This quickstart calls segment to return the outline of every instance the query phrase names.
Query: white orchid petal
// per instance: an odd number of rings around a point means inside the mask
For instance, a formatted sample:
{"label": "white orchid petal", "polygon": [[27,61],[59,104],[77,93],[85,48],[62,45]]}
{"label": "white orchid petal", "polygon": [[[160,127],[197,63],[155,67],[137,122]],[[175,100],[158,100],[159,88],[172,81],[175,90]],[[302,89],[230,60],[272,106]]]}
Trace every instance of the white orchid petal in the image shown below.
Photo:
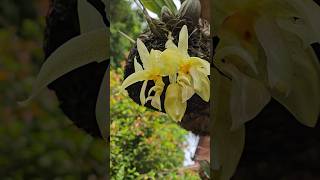
{"label": "white orchid petal", "polygon": [[303,49],[294,48],[292,52],[293,54],[293,70],[295,75],[293,81],[293,85],[292,90],[289,95],[285,97],[275,91],[271,91],[273,97],[277,100],[289,110],[295,117],[298,121],[305,125],[310,127],[314,127],[317,123],[320,112],[320,66],[319,62],[315,62],[313,58],[313,53],[302,50]]}
{"label": "white orchid petal", "polygon": [[221,68],[226,72],[232,76],[232,80],[230,110],[232,118],[232,129],[236,129],[240,127],[250,120],[257,116],[270,100],[271,98],[270,94],[264,84],[240,72],[234,65],[228,64],[224,64]]}
{"label": "white orchid petal", "polygon": [[166,112],[174,121],[179,122],[181,121],[185,113],[187,107],[187,103],[185,101],[184,103],[181,101],[182,97],[181,93],[181,89],[180,85],[176,84],[170,84],[167,89],[166,92],[165,100],[164,105]]}
{"label": "white orchid petal", "polygon": [[296,10],[300,12],[303,18],[308,22],[309,26],[310,29],[311,27],[312,32],[316,38],[316,42],[320,42],[320,23],[319,19],[320,15],[320,7],[312,0],[289,0],[290,3]]}
{"label": "white orchid petal", "polygon": [[143,69],[143,68],[137,61],[136,56],[134,59],[134,64],[135,72],[142,71]]}
{"label": "white orchid petal", "polygon": [[150,55],[148,50],[143,42],[139,39],[137,39],[137,47],[139,55],[144,67],[147,68],[148,66],[148,60]]}
{"label": "white orchid petal", "polygon": [[188,85],[182,85],[182,103],[186,102],[188,100],[193,96],[195,92],[193,88],[194,87],[192,87]]}
{"label": "white orchid petal", "polygon": [[161,105],[161,100],[159,95],[155,95],[152,99],[151,101],[151,105],[155,108],[161,111],[162,110]]}
{"label": "white orchid petal", "polygon": [[153,86],[153,87],[149,89],[148,94],[148,96],[150,96],[152,92],[156,91],[157,87],[158,86]]}
{"label": "white orchid petal", "polygon": [[178,84],[180,84],[191,85],[191,80],[189,75],[183,74],[179,74],[177,80]]}
{"label": "white orchid petal", "polygon": [[190,74],[192,78],[193,84],[194,89],[197,94],[205,101],[208,102],[210,98],[210,81],[208,77],[204,74],[201,72],[200,72],[195,68],[191,68],[190,70]]}
{"label": "white orchid petal", "polygon": [[267,57],[267,66],[269,82],[271,87],[286,95],[292,90],[292,75],[293,77],[292,68],[292,60],[289,52],[282,35],[277,25],[274,20],[267,16],[263,16],[258,19],[255,25],[256,34],[259,41],[264,49],[265,53]]}
{"label": "white orchid petal", "polygon": [[210,63],[207,61],[203,59],[196,57],[191,57],[188,59],[194,63],[194,64],[199,66],[204,69],[203,73],[204,71],[206,75],[210,75]]}
{"label": "white orchid petal", "polygon": [[140,71],[132,74],[126,78],[122,84],[121,89],[122,90],[124,90],[129,86],[137,82],[147,80],[149,76],[148,72],[144,70],[142,71]]}
{"label": "white orchid petal", "polygon": [[188,30],[186,25],[184,25],[181,30],[179,35],[179,39],[178,46],[179,50],[184,54],[188,54],[188,38],[189,38],[188,34]]}
{"label": "white orchid petal", "polygon": [[140,93],[140,101],[143,106],[146,102],[145,93],[148,81],[149,80],[145,80],[142,86]]}
{"label": "white orchid petal", "polygon": [[304,21],[299,23],[292,19],[294,18],[279,18],[278,20],[277,18],[277,22],[279,26],[279,27],[286,31],[297,35],[298,36],[299,36],[303,43],[304,48],[305,48],[309,47],[312,43],[316,42],[316,40],[313,34],[308,27],[305,21],[301,20],[295,20],[298,21]]}

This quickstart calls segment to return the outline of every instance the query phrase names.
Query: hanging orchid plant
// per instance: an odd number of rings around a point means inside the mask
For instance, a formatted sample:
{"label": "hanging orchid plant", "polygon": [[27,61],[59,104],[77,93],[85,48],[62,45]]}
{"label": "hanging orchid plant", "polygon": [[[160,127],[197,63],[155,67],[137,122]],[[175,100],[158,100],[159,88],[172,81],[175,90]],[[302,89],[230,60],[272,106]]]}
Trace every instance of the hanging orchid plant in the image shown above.
{"label": "hanging orchid plant", "polygon": [[[171,33],[169,33],[168,39],[165,45],[166,49],[162,51],[152,49],[150,53],[146,47],[140,39],[137,40],[137,47],[143,66],[138,63],[136,58],[134,59],[135,73],[132,74],[125,79],[122,85],[122,90],[133,84],[140,81],[144,81],[140,93],[140,99],[142,106],[149,100],[151,100],[151,105],[155,108],[161,111],[161,103],[160,97],[164,89],[164,85],[162,78],[168,76],[170,80],[170,83],[166,90],[165,94],[164,107],[169,116],[174,120],[180,122],[187,108],[187,101],[196,93],[205,101],[209,102],[210,94],[210,84],[208,76],[210,73],[210,66],[209,62],[197,57],[190,57],[188,53],[188,30],[185,24],[180,31],[178,47],[173,43]],[[146,100],[145,93],[148,80],[153,80],[156,85],[147,92],[148,96]],[[155,92],[155,96],[149,96],[153,91]]]}
{"label": "hanging orchid plant", "polygon": [[[200,18],[201,6],[199,0],[190,0],[184,1],[178,10],[172,1],[160,1],[154,2],[141,0],[135,2],[142,4],[142,9],[149,25],[150,30],[143,34],[137,39],[136,46],[130,54],[128,63],[126,67],[125,79],[122,85],[122,91],[126,89],[131,97],[138,103],[166,113],[175,121],[179,123],[181,122],[185,114],[194,109],[192,105],[188,108],[189,104],[195,104],[195,97],[199,98],[197,102],[204,101],[199,107],[204,109],[209,106],[210,92],[210,85],[209,76],[210,72],[209,55],[209,48],[210,43],[209,39],[208,24],[204,26],[200,24],[206,21]],[[149,16],[145,8],[158,14],[159,19],[154,19]],[[139,98],[136,98],[137,94],[137,89],[140,89],[139,94]]]}

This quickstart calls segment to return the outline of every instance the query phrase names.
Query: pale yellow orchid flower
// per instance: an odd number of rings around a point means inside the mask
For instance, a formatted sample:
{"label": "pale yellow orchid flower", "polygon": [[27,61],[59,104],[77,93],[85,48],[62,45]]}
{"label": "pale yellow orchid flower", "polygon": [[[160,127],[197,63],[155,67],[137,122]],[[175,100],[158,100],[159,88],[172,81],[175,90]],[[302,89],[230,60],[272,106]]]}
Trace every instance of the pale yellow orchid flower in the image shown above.
{"label": "pale yellow orchid flower", "polygon": [[[173,43],[171,33],[168,37],[168,41],[166,43],[166,49],[162,52],[158,50],[151,50],[150,53],[146,47],[140,39],[137,40],[137,47],[143,66],[138,63],[135,57],[134,62],[135,72],[125,79],[122,85],[122,90],[135,83],[140,81],[144,81],[140,92],[140,101],[143,106],[147,101],[151,100],[151,105],[161,111],[161,101],[160,97],[163,91],[165,85],[161,78],[169,75],[170,83],[166,90],[164,106],[167,113],[172,119],[178,122],[182,119],[185,113],[187,105],[187,100],[191,98],[196,92],[203,100],[208,102],[210,97],[210,82],[208,76],[210,73],[210,66],[208,62],[198,57],[190,57],[188,53],[188,33],[187,26],[183,26],[180,32],[178,47]],[[153,80],[156,85],[149,90],[147,99],[145,96],[145,91],[149,80]],[[153,96],[150,95],[154,92]]]}
{"label": "pale yellow orchid flower", "polygon": [[[170,80],[171,80],[171,83],[176,82],[184,87],[190,87],[195,90],[195,94],[196,93],[205,101],[209,101],[210,95],[209,91],[210,83],[208,76],[210,73],[210,65],[207,61],[197,57],[190,57],[188,53],[188,32],[187,27],[188,26],[184,25],[180,32],[179,37],[178,47],[172,42],[172,38],[169,34],[168,40],[166,44],[166,50],[162,52],[160,58],[162,62],[165,62],[165,64],[173,64],[172,68],[173,68]],[[182,97],[184,102],[189,99],[194,93],[187,93],[183,93],[184,94],[189,94],[188,96]]]}
{"label": "pale yellow orchid flower", "polygon": [[210,73],[210,65],[207,61],[197,57],[190,57],[188,53],[188,30],[185,24],[180,31],[179,38],[178,47],[173,43],[173,39],[170,33],[166,45],[166,49],[161,54],[160,58],[162,63],[168,66],[168,70],[170,82],[171,83],[168,88],[166,92],[165,103],[165,109],[169,116],[176,121],[181,121],[186,109],[187,105],[186,101],[192,97],[195,93],[199,95],[204,101],[208,102],[210,97],[210,82],[208,76]]}
{"label": "pale yellow orchid flower", "polygon": [[[151,49],[150,53],[142,41],[139,38],[137,41],[137,47],[143,66],[138,63],[136,57],[134,60],[135,73],[132,74],[126,78],[122,84],[121,89],[123,90],[129,86],[135,83],[140,81],[144,81],[140,93],[140,101],[143,106],[147,101],[151,100],[151,104],[155,109],[161,110],[161,104],[160,97],[162,93],[165,84],[163,83],[162,78],[163,76],[167,76],[168,74],[167,70],[163,67],[165,66],[159,62],[160,58],[161,51]],[[149,80],[154,80],[155,86],[150,89],[148,93],[148,97],[146,99],[145,94],[147,84]],[[155,92],[154,96],[150,96],[152,92]]]}
{"label": "pale yellow orchid flower", "polygon": [[[243,96],[249,92],[240,94],[243,91],[233,91],[235,94],[231,97],[238,97],[242,96],[242,102],[233,101],[232,107],[238,107],[232,110],[234,124],[240,125],[256,116],[269,100],[271,96],[277,100],[283,105],[302,123],[308,126],[315,126],[320,112],[320,65],[310,44],[320,42],[320,8],[313,0],[231,0],[227,1],[213,0],[212,10],[215,14],[212,18],[211,24],[213,25],[214,35],[219,37],[220,41],[216,50],[215,61],[217,66],[231,76],[235,87],[242,83],[243,89],[260,89],[264,92],[259,101],[255,101],[251,96]],[[257,108],[247,109],[241,106],[246,104]],[[264,91],[262,88],[261,83],[264,83]],[[270,95],[266,94],[268,91]]]}

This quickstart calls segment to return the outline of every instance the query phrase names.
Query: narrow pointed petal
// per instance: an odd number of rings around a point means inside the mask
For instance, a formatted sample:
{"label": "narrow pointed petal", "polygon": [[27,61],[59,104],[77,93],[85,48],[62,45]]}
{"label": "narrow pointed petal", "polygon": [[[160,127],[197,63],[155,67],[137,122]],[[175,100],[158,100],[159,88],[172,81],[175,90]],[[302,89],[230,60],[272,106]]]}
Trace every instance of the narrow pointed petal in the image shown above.
{"label": "narrow pointed petal", "polygon": [[142,86],[140,93],[140,99],[141,105],[145,105],[146,102],[145,93],[148,81],[149,80],[145,80]]}
{"label": "narrow pointed petal", "polygon": [[132,74],[126,78],[122,84],[121,89],[122,90],[124,90],[129,86],[137,82],[143,81],[148,79],[149,76],[147,71],[145,70],[141,71],[140,71]]}
{"label": "narrow pointed petal", "polygon": [[134,59],[134,64],[135,72],[142,71],[143,69],[143,68],[137,61],[136,56]]}
{"label": "narrow pointed petal", "polygon": [[206,75],[210,75],[210,63],[207,61],[197,57],[191,57],[188,59],[194,63],[192,64],[196,64],[195,65],[200,67],[203,68]]}
{"label": "narrow pointed petal", "polygon": [[141,60],[144,67],[147,69],[148,67],[149,52],[144,43],[139,39],[137,39],[137,47],[139,54]]}
{"label": "narrow pointed petal", "polygon": [[182,103],[181,89],[180,85],[176,84],[170,84],[167,89],[166,92],[165,100],[164,105],[166,112],[174,121],[179,122],[181,121],[184,115],[186,110],[187,104],[186,102]]}
{"label": "narrow pointed petal", "polygon": [[156,86],[152,86],[154,87],[150,88],[148,92],[148,96],[150,96],[152,92],[156,91],[157,87]]}
{"label": "narrow pointed petal", "polygon": [[145,102],[147,103],[149,101],[153,101],[151,100],[155,97],[153,96],[149,96],[147,97]]}
{"label": "narrow pointed petal", "polygon": [[171,31],[168,36],[168,39],[165,45],[165,46],[168,50],[168,48],[174,49],[177,49],[177,47],[173,42],[173,38],[171,34]]}
{"label": "narrow pointed petal", "polygon": [[161,106],[161,102],[160,95],[156,95],[152,98],[151,103],[152,106],[160,111],[162,110]]}
{"label": "narrow pointed petal", "polygon": [[210,98],[210,81],[208,77],[206,75],[199,71],[195,68],[191,68],[190,70],[190,74],[192,77],[193,82],[193,86],[195,90],[195,91],[204,101],[208,102]]}
{"label": "narrow pointed petal", "polygon": [[179,35],[179,39],[178,46],[179,50],[184,54],[188,54],[188,38],[189,38],[188,34],[188,30],[186,25],[184,25],[181,30]]}
{"label": "narrow pointed petal", "polygon": [[292,68],[292,60],[288,48],[285,43],[282,35],[277,25],[274,20],[267,16],[263,16],[257,20],[255,27],[256,34],[259,41],[264,49],[267,59],[267,65],[268,75],[269,81],[271,88],[276,89],[280,92],[287,96],[292,89],[292,75],[293,77]]}
{"label": "narrow pointed petal", "polygon": [[182,88],[182,103],[186,102],[188,100],[193,96],[195,92],[193,88],[194,87],[192,87],[188,85],[183,85],[181,86]]}
{"label": "narrow pointed petal", "polygon": [[271,96],[264,84],[242,73],[234,66],[230,64],[225,64],[221,69],[228,74],[230,74],[232,78],[231,96],[230,105],[230,110],[232,118],[232,129],[236,129],[242,126],[247,122],[251,120],[256,116],[257,116],[270,100]]}

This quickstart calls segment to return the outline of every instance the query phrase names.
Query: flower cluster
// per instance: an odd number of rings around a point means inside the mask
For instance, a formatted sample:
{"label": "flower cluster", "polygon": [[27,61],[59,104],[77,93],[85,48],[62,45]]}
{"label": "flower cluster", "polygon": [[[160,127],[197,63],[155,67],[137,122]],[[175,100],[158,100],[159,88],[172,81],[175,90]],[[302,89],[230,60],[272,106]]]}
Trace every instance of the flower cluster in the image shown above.
{"label": "flower cluster", "polygon": [[[187,26],[185,24],[180,31],[178,46],[173,42],[173,37],[169,34],[168,39],[165,45],[166,49],[162,51],[152,49],[150,53],[143,42],[139,39],[137,39],[137,47],[142,64],[142,65],[138,63],[136,57],[134,60],[135,73],[132,74],[125,79],[121,88],[123,90],[136,82],[143,81],[143,84],[140,93],[140,101],[142,105],[151,100],[151,105],[156,109],[161,110],[161,101],[160,97],[164,90],[165,85],[163,81],[163,77],[169,77],[170,83],[167,88],[165,94],[164,107],[167,114],[175,121],[181,121],[187,108],[187,101],[195,94],[199,95],[204,101],[208,102],[210,97],[210,82],[208,76],[210,73],[210,65],[207,61],[197,57],[190,57],[188,53],[188,38],[189,38]],[[146,98],[146,89],[148,81],[153,81],[155,85],[149,90]]]}

